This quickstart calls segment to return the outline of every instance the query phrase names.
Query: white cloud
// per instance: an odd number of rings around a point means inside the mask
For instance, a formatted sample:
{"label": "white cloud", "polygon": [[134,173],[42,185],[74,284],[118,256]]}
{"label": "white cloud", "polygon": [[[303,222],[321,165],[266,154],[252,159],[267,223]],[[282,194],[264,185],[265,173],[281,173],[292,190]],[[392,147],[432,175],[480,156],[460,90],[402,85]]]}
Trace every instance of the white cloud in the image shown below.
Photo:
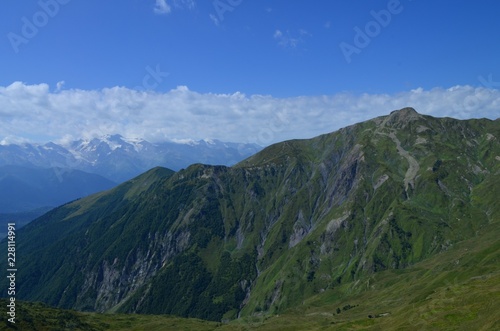
{"label": "white cloud", "polygon": [[195,5],[195,1],[193,0],[174,0],[174,5],[179,8],[181,8],[194,9]]}
{"label": "white cloud", "polygon": [[257,143],[263,145],[294,138],[309,138],[378,116],[385,115],[394,110],[409,106],[413,107],[421,113],[441,117],[447,116],[461,119],[485,117],[495,119],[500,116],[500,90],[482,87],[456,86],[448,89],[436,88],[431,90],[417,89],[395,94],[364,94],[358,95],[347,93],[319,96],[301,96],[289,98],[277,98],[266,95],[248,95],[238,92],[230,94],[198,93],[182,86],[167,92],[139,91],[118,87],[95,90],[64,89],[53,93],[47,84],[28,85],[18,81],[6,87],[0,87],[0,143],[30,140],[35,142],[60,141],[119,133],[127,137],[142,137],[151,141],[213,138],[225,141]]}
{"label": "white cloud", "polygon": [[303,29],[299,29],[298,36],[292,35],[288,30],[284,32],[278,29],[274,33],[272,37],[278,41],[278,45],[285,48],[296,48],[299,44],[304,42],[304,38],[307,37],[311,37],[311,34],[307,32],[307,31]]}
{"label": "white cloud", "polygon": [[1,140],[0,141],[0,146],[10,145],[15,144],[19,145],[20,144],[28,143],[31,142],[27,139],[22,137],[8,136],[6,137],[5,137]]}
{"label": "white cloud", "polygon": [[56,88],[56,92],[59,92],[64,87],[65,83],[65,81],[59,81],[58,83],[57,81]]}
{"label": "white cloud", "polygon": [[161,14],[159,15],[165,14],[169,14],[171,11],[171,6],[165,1],[167,0],[156,0],[154,11],[157,14]]}
{"label": "white cloud", "polygon": [[178,9],[188,9],[190,10],[194,9],[196,4],[194,0],[171,0],[172,5],[171,6],[168,2],[167,4],[167,0],[156,0],[154,11],[157,14],[162,15],[171,13],[172,9],[172,6]]}

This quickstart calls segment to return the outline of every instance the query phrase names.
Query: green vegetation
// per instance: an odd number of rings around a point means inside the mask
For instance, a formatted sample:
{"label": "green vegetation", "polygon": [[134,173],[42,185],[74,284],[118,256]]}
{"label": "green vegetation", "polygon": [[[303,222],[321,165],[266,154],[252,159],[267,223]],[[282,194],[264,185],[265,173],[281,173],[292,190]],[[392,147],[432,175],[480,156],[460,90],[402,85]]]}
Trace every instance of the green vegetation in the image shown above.
{"label": "green vegetation", "polygon": [[[500,228],[494,223],[483,228],[475,237],[457,244],[451,249],[403,270],[386,270],[354,282],[350,282],[311,297],[299,306],[274,315],[257,314],[225,323],[212,322],[161,315],[128,315],[84,313],[54,309],[39,303],[18,303],[17,324],[18,330],[152,330],[311,330],[448,330],[494,330],[500,322],[500,272],[497,267],[500,260]],[[5,316],[1,316],[0,329],[11,330]],[[6,301],[2,300],[0,305],[5,306]]]}
{"label": "green vegetation", "polygon": [[[274,145],[231,168],[197,164],[176,173],[166,169],[156,168],[112,190],[70,203],[51,211],[18,232],[19,270],[17,287],[31,290],[19,292],[18,300],[43,301],[51,306],[88,312],[162,314],[229,322],[225,324],[205,324],[218,329],[263,329],[307,330],[326,329],[333,325],[339,329],[412,329],[411,320],[424,320],[429,329],[462,324],[474,328],[493,321],[495,304],[489,305],[490,300],[498,302],[498,276],[491,266],[498,265],[498,247],[494,239],[500,219],[497,198],[500,194],[500,121],[439,119],[420,115],[410,109],[403,110],[309,140],[293,140]],[[114,320],[127,320],[127,316],[82,314],[82,321],[89,323],[89,316],[112,326]]]}

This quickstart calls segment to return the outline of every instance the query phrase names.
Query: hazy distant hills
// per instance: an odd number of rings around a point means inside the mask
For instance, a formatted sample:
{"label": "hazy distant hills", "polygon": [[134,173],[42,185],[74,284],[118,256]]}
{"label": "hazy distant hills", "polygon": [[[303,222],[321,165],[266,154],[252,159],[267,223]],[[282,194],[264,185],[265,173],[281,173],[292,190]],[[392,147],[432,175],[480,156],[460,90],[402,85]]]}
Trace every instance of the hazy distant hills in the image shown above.
{"label": "hazy distant hills", "polygon": [[228,143],[215,140],[190,141],[185,143],[166,142],[158,143],[151,143],[142,139],[127,139],[119,135],[108,135],[100,138],[74,141],[64,146],[53,143],[41,144],[0,145],[0,165],[17,165],[26,167],[49,168],[55,167],[81,170],[86,172],[100,175],[116,182],[122,182],[156,166],[161,166],[175,170],[179,170],[195,163],[226,165],[232,165],[261,150],[260,146],[253,144]]}
{"label": "hazy distant hills", "polygon": [[[18,232],[17,248],[23,253],[17,278],[18,299],[43,302],[60,307],[87,311],[166,314],[215,320],[274,315],[293,309],[299,312],[310,302],[328,306],[342,298],[344,306],[314,315],[315,322],[326,320],[333,314],[361,311],[372,314],[363,316],[366,322],[382,313],[380,306],[408,311],[413,307],[437,301],[436,294],[449,270],[466,271],[467,277],[447,286],[455,296],[465,281],[471,288],[486,288],[470,282],[471,277],[484,277],[484,282],[492,281],[499,250],[493,235],[500,224],[500,120],[461,120],[424,116],[409,107],[377,118],[308,140],[292,140],[270,146],[232,167],[196,164],[177,172],[162,168],[155,168],[108,191],[95,194],[52,210]],[[456,314],[458,322],[473,320],[485,307],[471,304],[476,314]],[[354,300],[348,296],[374,290],[384,301],[368,296]],[[497,294],[478,293],[478,297],[494,298]],[[471,242],[470,246],[457,250],[461,242]],[[426,282],[413,287],[421,279]]]}
{"label": "hazy distant hills", "polygon": [[90,194],[109,189],[116,185],[116,183],[101,176],[87,173],[77,170],[54,168],[42,169],[44,168],[26,168],[18,166],[0,166],[0,210],[4,213],[12,213],[38,209],[38,208],[50,206],[55,207],[72,200],[86,196]]}
{"label": "hazy distant hills", "polygon": [[55,168],[31,168],[10,165],[0,167],[0,238],[3,238],[9,222],[14,222],[20,227],[53,208],[73,200],[101,191],[109,189],[118,184],[99,175],[88,173],[78,170]]}

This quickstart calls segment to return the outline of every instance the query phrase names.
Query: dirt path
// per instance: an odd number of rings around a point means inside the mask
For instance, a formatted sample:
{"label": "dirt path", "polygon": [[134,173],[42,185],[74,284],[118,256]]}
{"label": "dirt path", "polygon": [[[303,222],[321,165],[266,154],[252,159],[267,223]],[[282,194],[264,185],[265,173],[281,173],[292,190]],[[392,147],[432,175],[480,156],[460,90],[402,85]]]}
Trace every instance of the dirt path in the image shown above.
{"label": "dirt path", "polygon": [[393,131],[388,136],[395,142],[398,153],[408,161],[409,167],[405,175],[404,183],[406,192],[408,196],[408,187],[410,184],[413,190],[414,187],[414,181],[418,172],[420,168],[418,163],[416,159],[409,154],[401,145],[401,143]]}

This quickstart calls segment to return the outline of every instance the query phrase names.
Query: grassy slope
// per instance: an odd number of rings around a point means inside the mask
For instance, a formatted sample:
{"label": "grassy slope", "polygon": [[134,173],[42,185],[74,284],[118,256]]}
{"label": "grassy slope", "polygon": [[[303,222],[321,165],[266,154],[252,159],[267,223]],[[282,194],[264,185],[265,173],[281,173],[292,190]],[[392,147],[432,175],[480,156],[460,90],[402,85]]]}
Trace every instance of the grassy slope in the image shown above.
{"label": "grassy slope", "polygon": [[[500,271],[498,267],[500,260],[500,223],[496,222],[483,227],[474,238],[461,242],[450,249],[404,270],[387,270],[312,297],[296,308],[289,310],[278,316],[255,316],[237,320],[227,324],[164,316],[140,315],[123,315],[80,313],[55,309],[39,304],[24,303],[18,306],[18,326],[21,331],[26,327],[32,330],[151,330],[329,330],[493,330],[500,326]],[[8,329],[6,318],[1,314],[0,329]]]}
{"label": "grassy slope", "polygon": [[[336,245],[328,256],[316,253],[322,249],[320,238],[325,231],[325,225],[320,225],[298,246],[291,250],[270,268],[263,271],[252,294],[251,300],[243,310],[242,315],[251,315],[268,308],[271,313],[283,312],[283,306],[289,307],[301,302],[309,296],[353,279],[361,281],[367,276],[366,268],[372,256],[381,262],[373,265],[373,269],[404,268],[445,249],[449,245],[470,237],[490,220],[500,220],[500,214],[491,214],[498,209],[494,200],[498,195],[498,185],[499,163],[483,153],[498,155],[498,143],[493,140],[484,142],[485,136],[474,136],[479,147],[469,144],[462,133],[472,130],[491,132],[498,136],[498,126],[491,122],[472,121],[468,123],[445,119],[438,121],[428,118],[428,122],[416,125],[405,131],[418,132],[422,124],[433,129],[420,132],[418,136],[427,140],[425,148],[415,142],[417,135],[398,135],[402,145],[419,159],[420,165],[415,190],[410,191],[411,199],[407,200],[398,196],[399,186],[405,176],[404,169],[397,162],[407,162],[396,154],[395,144],[388,135],[389,130],[380,130],[375,136],[369,131],[375,128],[368,123],[355,135],[365,147],[366,165],[376,165],[379,169],[368,169],[367,174],[373,173],[373,183],[384,173],[390,174],[390,178],[374,193],[375,197],[366,204],[365,196],[361,194],[339,208],[333,218],[342,219],[342,210],[350,211],[352,215],[358,215],[357,219],[347,218],[349,226],[341,235],[336,235],[331,241]],[[358,249],[353,243],[363,231],[363,215],[368,220],[387,219],[389,222],[379,222],[368,234],[368,245],[361,259],[357,258]],[[475,194],[469,194],[467,182],[476,184],[482,181],[482,174],[476,174],[470,170],[469,162],[482,162],[477,160],[487,161],[493,175],[474,188]],[[261,153],[243,163],[265,163],[270,155],[280,156],[280,150],[264,151],[268,154]],[[323,137],[329,142],[320,151],[335,145],[336,140],[331,135]],[[434,171],[433,167],[440,158],[443,164]],[[272,300],[273,292],[279,294],[276,301]],[[270,146],[275,149],[292,146]],[[265,302],[274,301],[270,308]],[[319,267],[312,263],[321,260]],[[288,149],[283,154],[293,154]],[[321,136],[314,143],[321,143]],[[334,282],[342,275],[341,282]],[[299,140],[294,147],[301,146]],[[436,183],[442,181],[442,188]],[[382,236],[377,228],[382,229]],[[433,138],[436,133],[441,136]]]}

